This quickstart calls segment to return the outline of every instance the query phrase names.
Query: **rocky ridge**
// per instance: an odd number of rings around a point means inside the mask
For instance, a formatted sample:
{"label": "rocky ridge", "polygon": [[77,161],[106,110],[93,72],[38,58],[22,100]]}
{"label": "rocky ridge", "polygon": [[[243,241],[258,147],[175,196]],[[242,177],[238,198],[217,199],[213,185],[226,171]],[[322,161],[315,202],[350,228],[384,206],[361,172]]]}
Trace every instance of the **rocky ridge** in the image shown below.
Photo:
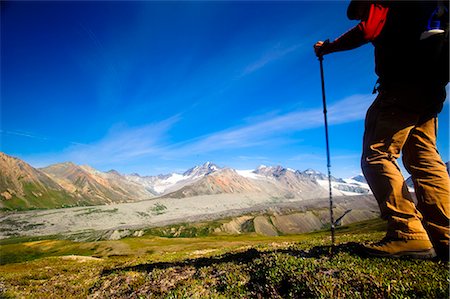
{"label": "rocky ridge", "polygon": [[[137,174],[124,175],[114,170],[103,172],[86,165],[80,166],[70,162],[54,164],[47,167],[38,169],[34,168],[22,160],[0,153],[1,170],[0,175],[0,208],[11,209],[51,208],[60,207],[108,204],[126,202],[133,202],[160,197],[165,198],[182,198],[209,195],[226,194],[252,194],[275,199],[306,199],[326,197],[328,193],[328,181],[327,176],[317,171],[310,169],[303,171],[295,170],[279,166],[260,166],[254,170],[237,170],[229,168],[222,168],[210,162],[192,168],[182,173],[165,174],[154,176],[141,176]],[[333,192],[334,196],[365,194],[369,193],[369,189],[365,183],[354,180],[348,182],[332,177]]]}

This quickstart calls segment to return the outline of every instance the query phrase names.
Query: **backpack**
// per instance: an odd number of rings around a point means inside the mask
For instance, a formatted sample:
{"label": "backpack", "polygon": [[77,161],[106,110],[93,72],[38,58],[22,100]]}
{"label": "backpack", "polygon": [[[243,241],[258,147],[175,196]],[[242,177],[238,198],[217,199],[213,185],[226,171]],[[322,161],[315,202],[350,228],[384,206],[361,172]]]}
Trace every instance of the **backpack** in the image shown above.
{"label": "backpack", "polygon": [[448,60],[449,54],[449,21],[449,12],[448,1],[440,1],[432,0],[424,1],[352,0],[349,5],[347,11],[348,18],[352,20],[360,20],[366,18],[371,5],[377,3],[389,8],[386,22],[380,35],[374,43],[376,49],[377,73],[385,83],[395,84],[396,79],[400,82],[421,81],[429,81],[436,80],[442,84],[446,84],[449,80]]}
{"label": "backpack", "polygon": [[423,64],[419,66],[423,74],[428,76],[422,80],[435,80],[438,84],[445,85],[449,82],[449,11],[448,2],[439,1],[436,0],[437,4],[428,20],[426,30],[421,33],[420,39],[418,45],[418,60]]}
{"label": "backpack", "polygon": [[[387,5],[389,9],[384,26],[378,37],[373,42],[375,49],[375,58],[376,72],[379,78],[379,89],[383,90],[397,91],[402,94],[408,93],[410,100],[407,104],[418,110],[423,109],[440,111],[445,98],[445,87],[449,81],[449,42],[448,1],[376,1],[383,5]],[[428,99],[426,104],[424,98]]]}

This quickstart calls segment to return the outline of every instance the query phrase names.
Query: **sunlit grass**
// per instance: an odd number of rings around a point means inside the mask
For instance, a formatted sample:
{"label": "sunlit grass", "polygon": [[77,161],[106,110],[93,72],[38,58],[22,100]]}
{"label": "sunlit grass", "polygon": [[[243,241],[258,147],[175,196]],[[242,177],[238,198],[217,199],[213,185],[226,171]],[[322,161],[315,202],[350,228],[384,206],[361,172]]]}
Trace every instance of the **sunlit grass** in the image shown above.
{"label": "sunlit grass", "polygon": [[59,240],[54,236],[48,240],[22,239],[3,241],[0,248],[3,266],[0,265],[2,297],[73,298],[170,298],[311,298],[447,298],[449,281],[448,264],[432,261],[397,260],[368,258],[358,254],[355,243],[380,239],[384,233],[385,225],[382,221],[376,220],[340,227],[337,231],[334,255],[330,256],[330,238],[328,230],[306,234],[271,237],[261,236],[254,233],[238,235],[215,235],[185,238],[168,238],[147,234],[142,237],[131,237],[115,241],[77,242],[66,240]]}

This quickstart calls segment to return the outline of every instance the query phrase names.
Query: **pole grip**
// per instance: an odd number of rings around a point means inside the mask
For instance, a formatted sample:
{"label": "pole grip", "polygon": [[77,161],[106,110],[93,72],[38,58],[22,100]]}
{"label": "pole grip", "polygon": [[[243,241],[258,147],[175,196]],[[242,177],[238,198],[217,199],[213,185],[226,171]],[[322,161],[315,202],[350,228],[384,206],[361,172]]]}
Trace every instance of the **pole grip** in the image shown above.
{"label": "pole grip", "polygon": [[323,43],[321,47],[319,48],[319,54],[317,54],[318,59],[321,63],[323,61],[323,57],[324,55],[320,53],[321,52],[320,49],[322,49],[324,47],[329,46],[327,45],[331,43],[330,42],[329,39],[326,39]]}

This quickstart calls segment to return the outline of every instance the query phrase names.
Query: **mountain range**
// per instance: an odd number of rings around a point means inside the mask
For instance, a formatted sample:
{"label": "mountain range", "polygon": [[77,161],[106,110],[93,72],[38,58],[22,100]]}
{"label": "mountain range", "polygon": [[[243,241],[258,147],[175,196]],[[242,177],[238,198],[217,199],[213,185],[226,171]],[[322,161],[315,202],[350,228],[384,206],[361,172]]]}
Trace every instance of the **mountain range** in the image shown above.
{"label": "mountain range", "polygon": [[[109,204],[127,202],[133,202],[157,198],[181,198],[222,194],[251,194],[275,199],[305,199],[324,198],[328,196],[328,179],[326,175],[312,169],[302,171],[285,168],[281,166],[260,166],[254,170],[237,170],[230,168],[222,168],[210,162],[189,169],[183,173],[175,173],[152,176],[142,176],[138,174],[123,175],[114,170],[102,172],[86,165],[81,166],[70,162],[56,164],[41,168],[35,168],[20,159],[12,157],[4,153],[0,153],[0,208],[8,210],[16,210]],[[343,179],[331,177],[333,196],[366,194],[370,192],[368,187],[363,178]]]}

